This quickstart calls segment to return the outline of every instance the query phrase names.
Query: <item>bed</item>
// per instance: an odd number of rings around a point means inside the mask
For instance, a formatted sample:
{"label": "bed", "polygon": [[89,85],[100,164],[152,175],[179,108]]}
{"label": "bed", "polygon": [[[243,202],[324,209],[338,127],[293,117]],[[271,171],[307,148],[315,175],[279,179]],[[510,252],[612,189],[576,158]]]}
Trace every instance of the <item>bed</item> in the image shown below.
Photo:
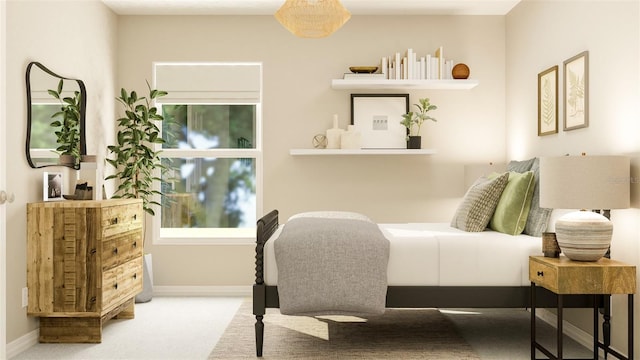
{"label": "bed", "polygon": [[[465,232],[443,223],[409,223],[405,224],[378,224],[381,231],[390,240],[385,304],[386,308],[529,308],[531,299],[530,284],[528,277],[528,259],[530,255],[541,255],[541,238],[527,235],[515,236],[489,230],[478,232]],[[257,240],[255,261],[256,269],[256,279],[253,289],[253,313],[255,317],[256,353],[258,357],[262,356],[265,308],[280,308],[278,288],[278,271],[274,253],[274,246],[284,226],[279,221],[279,213],[274,209],[257,222]],[[595,300],[599,307],[604,307],[605,297],[596,300],[591,296],[572,295],[564,299],[564,307],[593,308]],[[556,295],[541,287],[536,287],[536,301],[539,307],[556,307]]]}
{"label": "bed", "polygon": [[[384,260],[385,283],[382,292],[378,283],[366,283],[379,298],[375,310],[384,312],[384,308],[528,308],[533,294],[540,307],[557,307],[557,296],[542,287],[535,287],[535,294],[531,293],[528,269],[529,255],[542,255],[542,234],[554,223],[552,213],[558,210],[539,208],[539,189],[540,171],[538,157],[519,161],[510,161],[506,166],[506,172],[493,168],[491,173],[486,171],[469,186],[450,223],[375,224],[388,241],[387,256]],[[283,260],[285,256],[274,256],[274,249],[283,247],[283,243],[291,244],[292,237],[289,230],[297,214],[280,225],[278,210],[273,210],[257,222],[256,279],[253,289],[253,312],[255,316],[256,348],[257,356],[262,356],[265,308],[279,308],[281,313],[286,314],[290,311],[290,281],[292,272],[286,260],[280,270],[275,258]],[[610,316],[609,299],[605,296],[596,297],[571,294],[563,299],[563,307],[591,308],[599,306],[604,316],[603,333],[606,344],[610,335]],[[314,287],[318,281],[323,283],[316,288],[327,291],[325,275],[335,280],[335,269],[322,266],[324,275],[318,277],[313,267],[309,267],[299,276],[299,283],[306,283],[311,290],[305,294],[315,294],[308,299],[313,303],[318,296]],[[315,252],[317,248],[307,237],[321,239],[314,231],[325,232],[323,227],[315,227],[313,231],[301,232],[295,236],[307,245],[297,247],[300,253],[311,253],[305,246],[312,243]],[[364,245],[355,257],[368,256],[371,247]],[[353,291],[361,291],[362,286],[359,282]],[[332,250],[326,245],[318,253]],[[351,296],[349,287],[343,294]],[[357,271],[344,278],[353,278]],[[364,275],[372,270],[366,267]],[[305,302],[308,298],[304,297],[298,302]],[[282,236],[285,225],[288,231]]]}

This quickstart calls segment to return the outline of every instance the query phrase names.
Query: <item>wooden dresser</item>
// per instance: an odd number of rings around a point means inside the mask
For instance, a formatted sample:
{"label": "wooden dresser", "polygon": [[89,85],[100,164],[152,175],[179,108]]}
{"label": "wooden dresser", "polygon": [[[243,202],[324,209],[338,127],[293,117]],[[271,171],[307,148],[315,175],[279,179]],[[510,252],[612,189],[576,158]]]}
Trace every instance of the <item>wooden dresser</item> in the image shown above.
{"label": "wooden dresser", "polygon": [[31,203],[27,204],[27,257],[28,315],[40,317],[40,342],[68,342],[97,343],[101,342],[103,323],[112,318],[134,318],[134,296],[142,291],[143,275],[143,218],[142,201],[138,199],[117,199],[97,201],[62,201]]}

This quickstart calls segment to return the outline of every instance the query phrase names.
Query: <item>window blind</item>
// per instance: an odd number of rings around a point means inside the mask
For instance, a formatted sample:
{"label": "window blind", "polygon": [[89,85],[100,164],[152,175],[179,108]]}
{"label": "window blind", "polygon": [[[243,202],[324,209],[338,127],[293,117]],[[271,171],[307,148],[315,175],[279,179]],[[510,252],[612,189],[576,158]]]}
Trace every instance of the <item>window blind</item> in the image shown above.
{"label": "window blind", "polygon": [[167,96],[157,99],[159,103],[173,103],[194,104],[203,103],[238,104],[259,103],[261,90],[261,75],[262,67],[260,63],[155,63],[155,88],[169,92]]}

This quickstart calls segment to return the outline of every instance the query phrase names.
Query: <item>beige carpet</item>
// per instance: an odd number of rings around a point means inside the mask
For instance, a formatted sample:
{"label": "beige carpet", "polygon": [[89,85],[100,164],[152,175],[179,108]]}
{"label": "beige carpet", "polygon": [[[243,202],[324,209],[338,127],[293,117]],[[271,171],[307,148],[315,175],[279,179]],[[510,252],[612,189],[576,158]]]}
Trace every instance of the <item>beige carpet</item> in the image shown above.
{"label": "beige carpet", "polygon": [[[455,330],[454,324],[438,311],[431,309],[387,309],[384,315],[364,319],[352,317],[340,317],[322,318],[282,316],[277,309],[268,309],[264,319],[265,329],[263,359],[458,359],[481,359]],[[252,313],[251,302],[245,301],[210,355],[209,359],[256,359],[254,330],[255,318]]]}

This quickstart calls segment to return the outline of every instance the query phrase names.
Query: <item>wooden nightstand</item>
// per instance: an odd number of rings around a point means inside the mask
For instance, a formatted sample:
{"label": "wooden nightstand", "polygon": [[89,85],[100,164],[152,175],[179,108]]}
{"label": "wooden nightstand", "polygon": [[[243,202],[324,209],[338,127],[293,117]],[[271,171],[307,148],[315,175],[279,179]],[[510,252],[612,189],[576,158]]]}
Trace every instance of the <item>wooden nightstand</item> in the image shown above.
{"label": "wooden nightstand", "polygon": [[[606,258],[601,259],[595,262],[583,262],[573,261],[563,256],[556,258],[551,258],[539,256],[531,256],[529,260],[529,278],[531,282],[531,360],[535,359],[536,349],[541,351],[550,359],[562,359],[562,335],[563,296],[571,294],[591,294],[595,296],[618,294],[628,294],[628,358],[610,348],[608,344],[601,343],[598,338],[598,308],[595,304],[593,310],[594,338],[593,345],[594,359],[598,359],[598,349],[602,348],[606,354],[611,354],[620,359],[633,359],[633,297],[636,290],[636,267]],[[536,342],[535,315],[536,306],[535,289],[536,285],[541,286],[557,294],[557,357],[540,344]]]}

